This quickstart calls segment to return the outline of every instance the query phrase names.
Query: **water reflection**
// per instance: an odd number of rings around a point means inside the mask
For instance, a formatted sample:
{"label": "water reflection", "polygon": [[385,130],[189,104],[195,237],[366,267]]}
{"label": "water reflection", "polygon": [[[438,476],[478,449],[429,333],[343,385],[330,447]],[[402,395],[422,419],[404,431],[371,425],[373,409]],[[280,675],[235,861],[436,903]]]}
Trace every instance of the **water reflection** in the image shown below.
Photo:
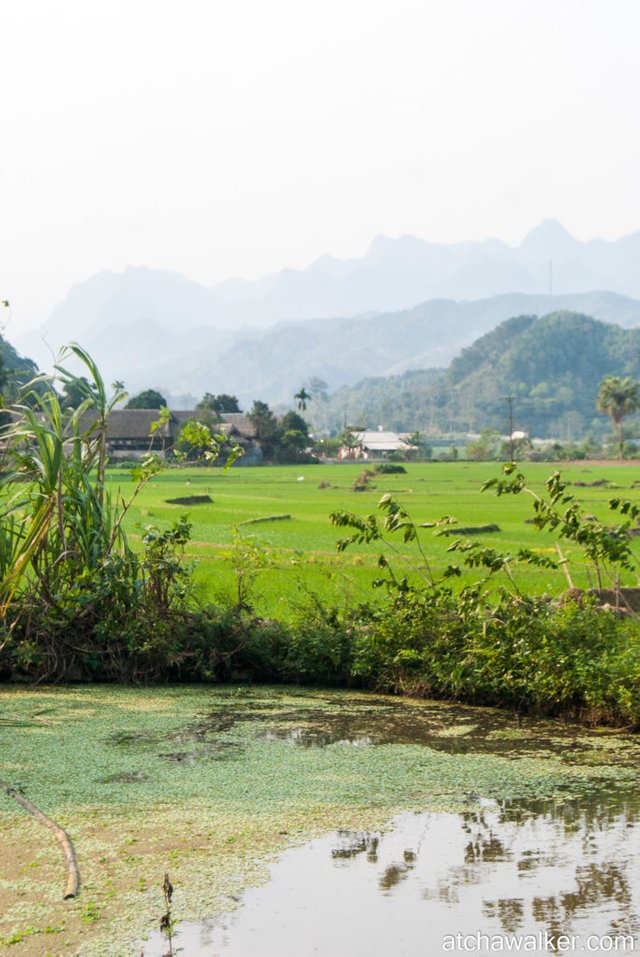
{"label": "water reflection", "polygon": [[[580,798],[562,804],[551,802],[474,802],[464,814],[442,813],[404,814],[395,819],[390,830],[375,834],[359,831],[341,831],[285,853],[273,867],[270,883],[245,893],[242,907],[221,921],[181,927],[178,943],[190,957],[392,957],[421,957],[443,953],[444,936],[462,934],[575,934],[584,942],[591,935],[633,935],[640,937],[640,802],[635,794],[613,793],[605,797]],[[145,957],[159,957],[163,951],[158,939],[145,945]],[[546,949],[527,949],[527,953],[548,953]]]}
{"label": "water reflection", "polygon": [[[483,753],[511,756],[552,752],[573,762],[577,760],[592,764],[609,763],[610,757],[604,736],[591,733],[576,725],[514,715],[498,710],[427,701],[416,702],[368,695],[336,696],[315,691],[300,695],[293,708],[288,693],[280,702],[261,697],[259,692],[247,692],[228,698],[184,732],[194,741],[206,743],[232,733],[237,726],[249,724],[254,727],[256,737],[268,741],[277,741],[304,748],[320,748],[336,744],[365,747],[386,744],[420,744],[452,754]],[[636,740],[628,738],[618,742],[617,760],[635,766],[637,759]]]}
{"label": "water reflection", "polygon": [[[355,694],[338,696],[309,691],[296,697],[291,691],[273,701],[273,690],[267,694],[245,691],[222,697],[216,706],[187,726],[162,736],[122,728],[107,739],[113,747],[132,753],[154,753],[164,761],[186,766],[206,761],[233,760],[241,754],[247,735],[268,742],[284,743],[301,748],[323,748],[333,745],[360,747],[394,744],[422,745],[451,754],[487,753],[508,757],[552,754],[568,762],[594,765],[610,763],[612,754],[607,735],[597,734],[575,725],[523,717],[496,710],[434,702],[417,702]],[[631,736],[615,741],[615,758],[620,764],[637,767],[638,746]]]}

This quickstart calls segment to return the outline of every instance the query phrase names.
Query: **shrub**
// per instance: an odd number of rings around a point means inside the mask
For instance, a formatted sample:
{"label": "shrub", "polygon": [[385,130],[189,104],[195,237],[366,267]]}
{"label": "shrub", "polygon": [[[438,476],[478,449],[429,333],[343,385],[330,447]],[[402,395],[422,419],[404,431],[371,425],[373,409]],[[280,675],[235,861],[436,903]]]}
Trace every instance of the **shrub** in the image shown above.
{"label": "shrub", "polygon": [[17,410],[22,416],[5,434],[4,467],[0,476],[0,600],[5,630],[0,642],[0,667],[4,674],[21,674],[46,680],[98,677],[137,678],[160,675],[180,652],[170,624],[185,604],[190,574],[183,555],[191,526],[182,518],[166,531],[147,528],[139,556],[130,547],[121,523],[137,492],[163,466],[151,453],[136,469],[134,489],[129,501],[111,499],[105,483],[107,419],[112,407],[125,396],[121,391],[108,401],[104,383],[91,357],[75,344],[65,351],[82,362],[90,378],[75,376],[58,363],[57,380],[83,400],[66,413],[51,378],[40,377],[37,388]]}
{"label": "shrub", "polygon": [[374,471],[379,474],[406,474],[406,468],[402,465],[389,462],[381,463],[374,466]]}

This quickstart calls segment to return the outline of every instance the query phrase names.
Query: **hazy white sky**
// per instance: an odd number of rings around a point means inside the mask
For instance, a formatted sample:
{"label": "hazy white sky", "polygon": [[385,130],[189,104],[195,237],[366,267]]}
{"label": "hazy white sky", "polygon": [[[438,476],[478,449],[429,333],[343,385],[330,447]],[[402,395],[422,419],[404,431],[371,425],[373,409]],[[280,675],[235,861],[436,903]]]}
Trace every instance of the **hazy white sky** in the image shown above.
{"label": "hazy white sky", "polygon": [[640,228],[639,0],[143,0],[2,0],[0,11],[0,298],[12,299],[14,328],[41,323],[71,284],[105,268],[120,270],[130,263],[176,270],[207,285],[232,275],[251,277],[286,266],[303,267],[323,252],[345,257],[362,255],[375,234],[413,234],[439,242],[495,235],[515,244],[545,216],[557,217],[578,238],[616,237]]}

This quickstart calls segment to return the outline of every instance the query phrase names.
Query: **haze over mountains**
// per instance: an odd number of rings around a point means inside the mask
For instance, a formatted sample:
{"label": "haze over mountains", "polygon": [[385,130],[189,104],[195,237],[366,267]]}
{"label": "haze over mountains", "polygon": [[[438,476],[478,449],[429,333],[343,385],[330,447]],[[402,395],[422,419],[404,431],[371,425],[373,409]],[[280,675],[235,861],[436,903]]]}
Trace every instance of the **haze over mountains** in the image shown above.
{"label": "haze over mountains", "polygon": [[173,397],[223,391],[235,392],[246,405],[258,397],[273,403],[286,402],[307,378],[318,375],[333,389],[368,375],[386,375],[410,369],[446,365],[456,353],[505,319],[521,313],[545,314],[554,309],[571,309],[633,328],[640,322],[640,231],[615,241],[577,241],[557,222],[547,219],[514,248],[496,239],[442,245],[407,236],[395,240],[378,236],[362,259],[340,260],[326,255],[304,270],[284,270],[255,281],[227,280],[209,289],[174,273],[131,267],[119,274],[104,271],[73,287],[40,330],[15,338],[19,349],[45,367],[61,344],[74,339],[93,352],[107,380],[123,379],[131,392],[148,386],[162,388]]}

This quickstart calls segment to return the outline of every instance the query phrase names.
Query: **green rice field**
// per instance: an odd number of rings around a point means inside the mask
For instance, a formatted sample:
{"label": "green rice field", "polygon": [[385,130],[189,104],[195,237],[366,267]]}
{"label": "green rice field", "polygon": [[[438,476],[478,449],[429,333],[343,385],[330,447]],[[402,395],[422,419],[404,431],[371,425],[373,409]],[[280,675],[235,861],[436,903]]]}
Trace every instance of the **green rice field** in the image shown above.
{"label": "green rice field", "polygon": [[[365,467],[360,463],[230,469],[191,468],[169,469],[147,484],[128,513],[125,525],[133,545],[139,542],[147,525],[165,528],[185,514],[193,525],[188,557],[195,561],[194,577],[199,599],[206,601],[235,596],[239,569],[255,573],[251,601],[258,613],[285,619],[306,603],[310,594],[332,603],[375,599],[371,584],[381,574],[376,562],[381,548],[374,545],[353,546],[339,555],[335,544],[346,533],[332,524],[329,515],[337,509],[364,515],[376,512],[379,499],[385,493],[392,493],[409,511],[415,522],[436,521],[448,514],[463,527],[497,524],[500,531],[473,537],[498,549],[513,551],[521,547],[537,548],[556,559],[555,539],[549,532],[538,532],[526,520],[532,516],[531,497],[526,493],[498,498],[491,491],[480,492],[483,481],[501,474],[498,463],[407,463],[405,475],[375,475],[372,489],[354,493],[352,484]],[[633,487],[640,474],[637,463],[621,465],[585,462],[559,466],[565,480],[585,485],[570,488],[590,513],[606,521],[608,500],[616,494],[640,503],[640,488]],[[514,564],[511,569],[517,583],[533,593],[558,593],[568,586],[564,573]],[[454,537],[436,537],[432,530],[424,530],[423,547],[436,574],[457,558],[446,553]],[[556,467],[546,462],[522,466],[529,485],[542,495],[545,480]],[[127,470],[115,469],[109,471],[112,491],[128,495],[133,486]],[[587,587],[590,583],[584,567],[570,565],[573,584]],[[577,547],[563,543],[563,554],[573,563],[582,560]],[[212,502],[169,504],[170,499],[186,499],[208,495]],[[415,564],[417,553],[401,545],[411,564],[396,561],[398,570]],[[469,583],[479,576],[475,571],[458,580]],[[604,479],[609,485],[591,485]]]}

